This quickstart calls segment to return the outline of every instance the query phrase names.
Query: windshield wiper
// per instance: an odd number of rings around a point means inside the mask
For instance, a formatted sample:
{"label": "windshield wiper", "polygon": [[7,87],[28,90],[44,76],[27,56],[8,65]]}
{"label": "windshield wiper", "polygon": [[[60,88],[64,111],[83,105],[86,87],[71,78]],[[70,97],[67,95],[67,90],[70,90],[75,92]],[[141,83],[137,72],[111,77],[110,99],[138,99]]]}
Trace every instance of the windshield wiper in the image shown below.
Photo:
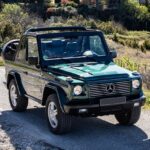
{"label": "windshield wiper", "polygon": [[69,59],[68,59],[61,57],[54,57],[51,59],[59,60],[63,60],[65,62],[69,62],[69,63],[73,62]]}
{"label": "windshield wiper", "polygon": [[98,58],[97,60],[96,56],[92,55],[94,56],[86,56],[84,57],[90,60],[92,60],[98,62]]}

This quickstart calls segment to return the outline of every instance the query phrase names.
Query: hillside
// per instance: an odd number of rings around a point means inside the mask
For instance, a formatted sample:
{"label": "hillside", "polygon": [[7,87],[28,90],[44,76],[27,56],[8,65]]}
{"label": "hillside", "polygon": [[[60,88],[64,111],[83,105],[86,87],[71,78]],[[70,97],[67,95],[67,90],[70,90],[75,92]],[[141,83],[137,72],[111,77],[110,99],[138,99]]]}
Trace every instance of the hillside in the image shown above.
{"label": "hillside", "polygon": [[[94,7],[84,4],[85,5],[77,4],[76,1],[71,0],[58,4],[53,4],[49,1],[41,10],[40,6],[35,3],[31,2],[23,3],[19,3],[5,4],[7,3],[0,4],[0,46],[2,46],[7,42],[12,39],[16,38],[20,38],[21,34],[27,29],[34,26],[84,26],[88,28],[97,29],[103,31],[107,39],[110,48],[118,50],[118,58],[115,60],[117,64],[133,71],[137,70],[143,75],[144,87],[146,91],[147,95],[149,95],[150,85],[150,22],[150,6],[141,5],[134,1],[130,0],[126,0],[122,2],[120,6],[113,12],[112,10],[99,8],[98,10]],[[0,57],[0,65],[3,64]]]}

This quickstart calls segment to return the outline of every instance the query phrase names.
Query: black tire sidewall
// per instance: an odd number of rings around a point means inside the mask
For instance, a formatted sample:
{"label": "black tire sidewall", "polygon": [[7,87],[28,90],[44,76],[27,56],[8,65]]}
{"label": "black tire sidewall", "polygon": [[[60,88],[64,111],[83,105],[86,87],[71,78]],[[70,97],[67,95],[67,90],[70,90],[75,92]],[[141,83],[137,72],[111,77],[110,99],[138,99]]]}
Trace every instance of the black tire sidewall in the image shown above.
{"label": "black tire sidewall", "polygon": [[18,104],[18,97],[16,101],[17,103],[17,105],[15,107],[12,103],[11,98],[10,94],[11,96],[10,92],[11,86],[14,85],[16,89],[17,98],[18,96],[19,98],[19,92],[18,94],[17,86],[14,79],[13,78],[10,82],[9,87],[9,101],[11,106],[13,110],[15,110]]}
{"label": "black tire sidewall", "polygon": [[134,124],[139,120],[141,112],[141,106],[137,107],[134,107],[126,112],[118,114],[115,115],[116,118],[118,122],[122,125],[133,125]]}
{"label": "black tire sidewall", "polygon": [[[10,82],[9,87],[9,100],[11,107],[13,110],[13,111],[20,112],[25,111],[27,107],[28,103],[28,99],[25,97],[19,95],[19,93],[17,85],[14,79],[13,78]],[[14,85],[16,89],[17,99],[16,100],[17,104],[15,107],[12,103],[10,93],[10,89],[12,85]]]}
{"label": "black tire sidewall", "polygon": [[[62,134],[66,133],[70,130],[71,126],[70,117],[72,117],[68,115],[64,113],[63,113],[59,103],[58,98],[56,94],[52,94],[48,96],[46,103],[46,115],[49,128],[52,133],[57,134]],[[52,127],[49,120],[48,113],[48,107],[50,102],[54,102],[56,106],[57,110],[57,112],[58,112],[56,117],[58,122],[58,126],[55,128]],[[67,120],[66,122],[63,120]],[[65,122],[66,124],[63,123]]]}
{"label": "black tire sidewall", "polygon": [[[58,129],[59,131],[60,123],[60,117],[62,113],[59,105],[58,104],[58,100],[56,95],[55,94],[51,94],[53,95],[48,96],[46,103],[46,113],[48,124],[49,127],[52,132],[57,132]],[[54,102],[56,106],[58,114],[56,117],[58,122],[58,126],[55,128],[52,127],[50,121],[49,122],[48,111],[48,107],[50,102]]]}

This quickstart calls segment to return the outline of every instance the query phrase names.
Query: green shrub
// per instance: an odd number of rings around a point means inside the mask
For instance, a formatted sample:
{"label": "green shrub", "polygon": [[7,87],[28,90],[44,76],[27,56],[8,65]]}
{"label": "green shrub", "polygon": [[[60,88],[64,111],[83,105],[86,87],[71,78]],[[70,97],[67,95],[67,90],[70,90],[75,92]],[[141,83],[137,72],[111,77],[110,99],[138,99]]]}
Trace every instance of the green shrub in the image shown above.
{"label": "green shrub", "polygon": [[118,38],[116,33],[114,33],[113,38],[114,41],[117,42],[118,42]]}
{"label": "green shrub", "polygon": [[140,65],[135,62],[128,57],[122,57],[124,58],[115,59],[115,61],[119,66],[123,67],[132,71],[136,71],[134,70],[139,71],[139,67]]}
{"label": "green shrub", "polygon": [[0,66],[1,66],[5,65],[2,63],[4,62],[0,60]]}
{"label": "green shrub", "polygon": [[95,20],[91,19],[86,21],[86,26],[90,28],[95,29],[97,28],[97,24]]}
{"label": "green shrub", "polygon": [[119,39],[118,42],[123,45],[125,46],[126,44],[125,40],[121,39]]}
{"label": "green shrub", "polygon": [[150,14],[147,7],[139,4],[139,2],[135,0],[125,0],[121,2],[121,6],[119,7],[120,11],[118,14],[119,18],[125,25],[126,26],[130,29],[148,29],[146,30],[150,29]]}
{"label": "green shrub", "polygon": [[84,16],[85,17],[87,17],[88,11],[89,10],[88,5],[82,4],[80,4],[78,8],[78,14],[80,14]]}
{"label": "green shrub", "polygon": [[146,53],[146,49],[145,49],[144,45],[140,45],[142,46],[140,47],[142,52],[145,53]]}
{"label": "green shrub", "polygon": [[134,39],[131,43],[131,47],[134,48],[139,48],[139,46],[138,42]]}
{"label": "green shrub", "polygon": [[131,39],[126,39],[125,42],[126,45],[133,48],[139,48],[139,46],[138,42],[134,39],[133,40]]}
{"label": "green shrub", "polygon": [[35,26],[40,22],[44,23],[38,17],[32,16],[32,14],[31,13],[29,17],[29,14],[23,10],[23,8],[18,5],[14,4],[5,4],[0,13],[0,45],[12,39],[16,38],[20,38],[20,36],[26,29],[32,27],[30,26]]}
{"label": "green shrub", "polygon": [[66,24],[74,26],[72,25],[76,24],[76,21],[73,19],[69,19],[66,23]]}
{"label": "green shrub", "polygon": [[20,22],[20,23],[24,22],[24,18],[25,20],[28,16],[28,14],[24,12],[22,8],[18,5],[14,4],[5,4],[3,9],[2,10],[1,14],[2,12],[3,16],[5,16],[5,19],[7,19],[11,21],[15,24]]}
{"label": "green shrub", "polygon": [[117,33],[124,34],[126,33],[126,29],[120,24],[113,21],[109,21],[107,22],[98,22],[97,24],[97,28],[103,31],[104,33],[109,34]]}
{"label": "green shrub", "polygon": [[145,40],[143,44],[144,48],[148,50],[150,50],[150,40],[148,39],[149,40]]}
{"label": "green shrub", "polygon": [[47,8],[56,8],[57,7],[56,4],[50,2],[50,3],[47,4]]}
{"label": "green shrub", "polygon": [[66,5],[66,6],[70,6],[76,8],[77,8],[78,4],[73,1],[69,1]]}

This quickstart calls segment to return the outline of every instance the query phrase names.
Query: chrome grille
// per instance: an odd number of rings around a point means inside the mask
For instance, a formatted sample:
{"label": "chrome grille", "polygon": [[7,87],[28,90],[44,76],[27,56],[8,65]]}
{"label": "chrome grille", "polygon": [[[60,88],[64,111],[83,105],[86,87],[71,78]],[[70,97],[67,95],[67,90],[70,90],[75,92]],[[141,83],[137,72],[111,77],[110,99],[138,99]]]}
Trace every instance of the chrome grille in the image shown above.
{"label": "chrome grille", "polygon": [[[111,82],[102,84],[101,83],[89,84],[89,91],[90,97],[99,97],[103,96],[116,95],[118,94],[123,95],[128,95],[130,94],[130,90],[131,86],[130,85],[130,81],[125,81],[121,82],[117,82],[109,83]],[[113,84],[115,88],[112,92],[108,92],[107,90],[107,86],[110,84]]]}

